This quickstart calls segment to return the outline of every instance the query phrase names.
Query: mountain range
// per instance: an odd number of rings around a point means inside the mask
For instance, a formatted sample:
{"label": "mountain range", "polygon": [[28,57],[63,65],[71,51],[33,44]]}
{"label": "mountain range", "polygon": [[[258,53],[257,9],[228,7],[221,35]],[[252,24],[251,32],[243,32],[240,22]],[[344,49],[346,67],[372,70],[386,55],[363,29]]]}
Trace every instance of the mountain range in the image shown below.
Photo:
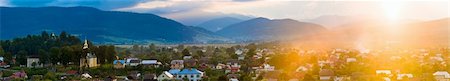
{"label": "mountain range", "polygon": [[[303,43],[299,45],[311,44],[315,46],[335,46],[352,45],[359,43],[380,45],[387,41],[399,41],[404,44],[413,45],[419,44],[426,45],[436,45],[444,43],[448,43],[449,22],[448,18],[436,20],[408,22],[395,24],[390,24],[384,20],[371,20],[345,21],[337,23],[330,23],[322,25],[322,22],[332,22],[346,17],[334,16],[318,18],[316,23],[303,22],[291,19],[271,19],[260,17],[249,19],[244,19],[230,16],[226,17],[213,18],[198,25],[185,25],[177,21],[152,14],[146,13],[138,13],[115,11],[105,11],[89,7],[0,7],[0,39],[5,40],[20,37],[24,37],[30,34],[38,34],[44,31],[56,33],[64,31],[77,36],[80,38],[85,38],[91,40],[95,43],[116,44],[137,44],[160,43],[238,43],[243,42],[266,41],[288,40],[297,43]],[[422,44],[428,41],[434,41],[429,44]],[[330,28],[331,25],[336,27]]]}
{"label": "mountain range", "polygon": [[43,31],[56,32],[66,31],[72,34],[77,34],[82,38],[86,37],[94,42],[105,43],[128,43],[132,42],[141,43],[153,42],[158,43],[192,43],[199,42],[220,41],[224,41],[225,39],[208,31],[194,27],[186,26],[173,20],[150,14],[144,14],[127,12],[109,11],[102,11],[94,8],[86,7],[39,7],[35,8],[19,7],[0,7],[1,15],[0,13],[1,21],[1,39],[9,39],[21,36],[25,36],[28,34],[36,34]]}
{"label": "mountain range", "polygon": [[214,32],[218,31],[224,28],[229,26],[230,25],[235,24],[240,22],[245,21],[245,20],[232,17],[221,17],[223,18],[218,18],[206,21],[198,25],[197,26],[208,30]]}
{"label": "mountain range", "polygon": [[301,22],[295,20],[289,19],[273,19],[273,20],[265,18],[259,17],[260,18],[256,18],[231,25],[223,29],[216,32],[217,34],[230,38],[234,40],[245,41],[266,40],[274,40],[272,39],[281,40],[287,40],[297,38],[308,35],[310,35],[327,30],[325,28],[317,24]]}

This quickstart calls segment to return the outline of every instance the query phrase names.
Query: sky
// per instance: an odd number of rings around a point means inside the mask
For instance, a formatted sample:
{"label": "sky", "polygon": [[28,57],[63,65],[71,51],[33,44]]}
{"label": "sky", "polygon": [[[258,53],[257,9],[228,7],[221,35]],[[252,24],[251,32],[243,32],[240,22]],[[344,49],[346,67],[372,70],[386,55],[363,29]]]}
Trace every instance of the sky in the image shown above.
{"label": "sky", "polygon": [[166,17],[177,19],[182,19],[182,18],[199,16],[211,14],[237,14],[258,17],[264,17],[274,19],[278,19],[289,18],[299,20],[312,19],[325,16],[332,15],[360,17],[379,17],[392,20],[405,19],[429,20],[449,17],[449,7],[450,1],[446,0],[430,1],[431,0],[423,1],[412,1],[402,0],[398,1],[394,0],[380,0],[376,1],[372,0],[359,1],[337,0],[0,0],[0,6],[11,7],[32,7],[55,6],[67,7],[76,6],[85,6],[98,8],[103,10],[118,11],[124,11],[142,13],[151,13]]}

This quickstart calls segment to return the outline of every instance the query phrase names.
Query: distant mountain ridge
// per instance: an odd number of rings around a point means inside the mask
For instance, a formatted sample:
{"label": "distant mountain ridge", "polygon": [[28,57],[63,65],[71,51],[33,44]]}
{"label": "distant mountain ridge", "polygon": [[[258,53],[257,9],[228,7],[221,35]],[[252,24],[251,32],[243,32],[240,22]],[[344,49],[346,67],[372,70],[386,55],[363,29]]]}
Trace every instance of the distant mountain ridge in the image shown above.
{"label": "distant mountain ridge", "polygon": [[238,23],[244,21],[244,20],[236,18],[230,17],[221,17],[223,18],[218,18],[210,20],[209,20],[198,25],[197,26],[214,32],[222,29],[223,28],[228,26],[232,24]]}
{"label": "distant mountain ridge", "polygon": [[218,34],[223,36],[228,37],[234,40],[246,41],[265,40],[278,40],[293,39],[301,37],[306,35],[310,35],[316,33],[327,30],[325,28],[319,25],[311,23],[300,22],[295,20],[289,19],[276,19],[272,20],[265,18],[259,17],[231,25],[223,29],[216,32]]}
{"label": "distant mountain ridge", "polygon": [[161,17],[156,15],[114,11],[102,11],[94,8],[86,7],[38,7],[34,8],[22,7],[0,7],[0,20],[2,20],[0,25],[1,29],[0,35],[0,39],[9,39],[30,34],[36,34],[42,31],[57,32],[66,31],[72,34],[77,34],[82,37],[86,37],[94,42],[107,43],[128,43],[135,42],[144,43],[148,42],[165,43],[192,43],[199,42],[220,41],[227,40],[210,32],[208,32],[197,28],[185,26],[173,20]]}

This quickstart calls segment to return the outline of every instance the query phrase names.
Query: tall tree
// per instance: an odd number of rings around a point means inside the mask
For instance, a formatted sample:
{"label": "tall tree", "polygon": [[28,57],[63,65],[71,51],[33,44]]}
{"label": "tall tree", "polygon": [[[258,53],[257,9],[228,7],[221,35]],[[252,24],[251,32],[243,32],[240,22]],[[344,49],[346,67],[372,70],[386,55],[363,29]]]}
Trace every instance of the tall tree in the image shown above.
{"label": "tall tree", "polygon": [[154,43],[151,43],[149,46],[149,48],[151,52],[156,51],[156,47]]}
{"label": "tall tree", "polygon": [[21,65],[26,65],[27,60],[26,62],[27,59],[27,56],[28,52],[24,50],[20,50],[22,51],[19,51],[16,58],[17,62]]}
{"label": "tall tree", "polygon": [[60,62],[60,57],[61,53],[59,48],[55,47],[52,47],[50,50],[50,55],[51,63],[56,64],[59,62]]}
{"label": "tall tree", "polygon": [[41,37],[45,40],[49,39],[50,37],[48,33],[49,32],[44,31],[41,33]]}
{"label": "tall tree", "polygon": [[43,49],[39,49],[38,53],[39,57],[39,60],[41,64],[45,64],[48,63],[49,59],[48,53]]}
{"label": "tall tree", "polygon": [[12,53],[10,52],[6,52],[3,57],[4,57],[4,61],[9,64],[12,64],[11,60],[12,62]]}
{"label": "tall tree", "polygon": [[63,31],[61,32],[59,37],[62,39],[64,39],[68,38],[68,36],[67,32]]}
{"label": "tall tree", "polygon": [[5,53],[5,52],[1,46],[0,47],[0,56],[4,57]]}

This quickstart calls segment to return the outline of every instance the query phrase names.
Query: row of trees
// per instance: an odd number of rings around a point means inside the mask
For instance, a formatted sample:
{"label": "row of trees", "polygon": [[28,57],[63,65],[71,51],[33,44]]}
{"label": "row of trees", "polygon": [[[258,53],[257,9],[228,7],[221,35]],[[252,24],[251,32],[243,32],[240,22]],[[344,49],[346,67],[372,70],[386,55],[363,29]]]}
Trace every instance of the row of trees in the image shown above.
{"label": "row of trees", "polygon": [[[38,56],[41,64],[49,64],[47,63],[56,64],[61,64],[65,65],[72,64],[78,64],[81,57],[85,57],[83,55],[82,44],[79,38],[75,36],[69,34],[63,31],[58,35],[50,34],[44,30],[40,35],[28,35],[22,38],[15,38],[11,40],[0,40],[0,56],[4,57],[6,63],[11,64],[21,65],[25,65],[27,57],[32,56]],[[115,47],[111,45],[94,46],[91,42],[89,42],[90,50],[89,51],[96,54],[99,60],[99,63],[112,63],[114,59],[115,54]],[[15,62],[13,61],[13,57],[15,57]]]}

